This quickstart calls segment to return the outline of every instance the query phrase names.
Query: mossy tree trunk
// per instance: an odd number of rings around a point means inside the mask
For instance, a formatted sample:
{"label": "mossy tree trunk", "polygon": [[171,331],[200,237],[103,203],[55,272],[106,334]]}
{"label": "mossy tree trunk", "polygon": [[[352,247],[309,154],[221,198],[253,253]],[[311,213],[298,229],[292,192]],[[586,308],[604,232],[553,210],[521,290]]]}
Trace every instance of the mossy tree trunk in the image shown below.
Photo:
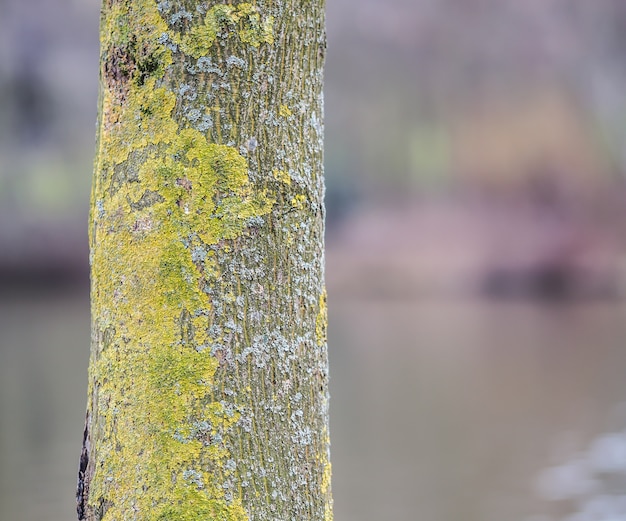
{"label": "mossy tree trunk", "polygon": [[97,150],[90,223],[92,294],[92,341],[87,414],[77,496],[79,520],[326,520],[331,519],[325,297],[323,277],[322,66],[325,46],[323,0],[263,0],[223,3],[195,0],[103,0],[101,24],[101,87]]}

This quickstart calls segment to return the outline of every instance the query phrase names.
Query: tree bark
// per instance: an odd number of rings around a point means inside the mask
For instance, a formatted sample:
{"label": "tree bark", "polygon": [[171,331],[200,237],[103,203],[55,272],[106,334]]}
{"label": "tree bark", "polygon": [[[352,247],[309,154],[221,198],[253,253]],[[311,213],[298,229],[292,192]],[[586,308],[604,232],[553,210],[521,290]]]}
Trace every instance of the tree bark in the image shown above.
{"label": "tree bark", "polygon": [[258,0],[251,3],[186,0],[103,0],[101,26],[101,89],[90,229],[92,337],[87,414],[77,496],[79,520],[331,520],[325,292],[323,278],[322,71],[325,44],[323,0]]}

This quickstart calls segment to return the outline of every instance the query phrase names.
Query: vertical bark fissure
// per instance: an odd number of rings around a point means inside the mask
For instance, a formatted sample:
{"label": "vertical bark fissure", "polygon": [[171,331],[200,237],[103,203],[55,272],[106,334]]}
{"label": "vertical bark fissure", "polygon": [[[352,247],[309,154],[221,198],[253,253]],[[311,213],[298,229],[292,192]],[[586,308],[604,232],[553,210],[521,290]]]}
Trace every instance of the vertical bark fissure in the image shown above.
{"label": "vertical bark fissure", "polygon": [[270,519],[331,520],[325,299],[323,275],[322,66],[325,37],[323,3],[292,0],[223,3],[186,1],[116,0],[102,4],[102,87],[91,221],[92,303],[93,326],[88,413],[77,494],[79,519]]}
{"label": "vertical bark fissure", "polygon": [[86,515],[88,497],[89,493],[89,481],[91,477],[87,472],[89,463],[90,444],[89,425],[89,413],[86,414],[85,425],[83,435],[83,441],[80,456],[77,489],[76,493],[77,511],[78,519],[81,520],[85,519]]}

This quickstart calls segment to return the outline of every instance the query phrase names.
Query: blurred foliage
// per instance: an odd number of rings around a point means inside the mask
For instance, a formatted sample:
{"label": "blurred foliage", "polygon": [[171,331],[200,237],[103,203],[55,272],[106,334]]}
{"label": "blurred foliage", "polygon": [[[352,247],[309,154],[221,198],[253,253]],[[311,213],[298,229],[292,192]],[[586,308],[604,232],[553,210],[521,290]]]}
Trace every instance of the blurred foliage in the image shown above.
{"label": "blurred foliage", "polygon": [[[346,212],[334,206],[362,198],[369,200],[389,191],[429,192],[450,189],[460,180],[477,182],[476,175],[504,179],[528,174],[539,162],[582,171],[601,179],[602,174],[621,172],[626,161],[621,143],[626,136],[626,103],[622,92],[626,79],[626,6],[620,1],[589,2],[585,0],[358,0],[329,0],[328,5],[328,48],[326,78],[326,158],[330,217]],[[0,202],[3,213],[15,216],[11,221],[17,226],[21,215],[41,213],[85,219],[91,175],[97,95],[99,1],[28,0],[3,0],[0,4]]]}
{"label": "blurred foliage", "polygon": [[[362,183],[386,186],[399,183],[419,191],[446,186],[470,170],[494,169],[501,180],[520,172],[531,173],[536,162],[557,163],[556,168],[576,167],[600,178],[614,162],[622,170],[621,141],[624,136],[624,59],[626,12],[623,2],[614,0],[598,3],[575,0],[526,1],[476,0],[360,1],[357,8],[350,0],[329,1],[329,49],[327,69],[328,175],[353,175]],[[332,162],[335,136],[348,136],[357,153],[347,171],[339,171]]]}

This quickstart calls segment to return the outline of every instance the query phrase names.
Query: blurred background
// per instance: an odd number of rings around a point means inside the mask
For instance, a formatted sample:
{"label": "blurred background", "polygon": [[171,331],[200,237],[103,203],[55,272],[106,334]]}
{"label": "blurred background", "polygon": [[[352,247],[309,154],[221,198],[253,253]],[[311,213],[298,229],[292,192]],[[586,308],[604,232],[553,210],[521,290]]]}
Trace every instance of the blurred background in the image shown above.
{"label": "blurred background", "polygon": [[[328,0],[328,48],[326,75],[327,275],[329,296],[333,486],[337,521],[612,521],[626,519],[626,91],[626,2],[615,0]],[[74,520],[74,490],[85,408],[89,333],[87,217],[94,147],[98,74],[98,0],[0,0],[0,520]]]}

